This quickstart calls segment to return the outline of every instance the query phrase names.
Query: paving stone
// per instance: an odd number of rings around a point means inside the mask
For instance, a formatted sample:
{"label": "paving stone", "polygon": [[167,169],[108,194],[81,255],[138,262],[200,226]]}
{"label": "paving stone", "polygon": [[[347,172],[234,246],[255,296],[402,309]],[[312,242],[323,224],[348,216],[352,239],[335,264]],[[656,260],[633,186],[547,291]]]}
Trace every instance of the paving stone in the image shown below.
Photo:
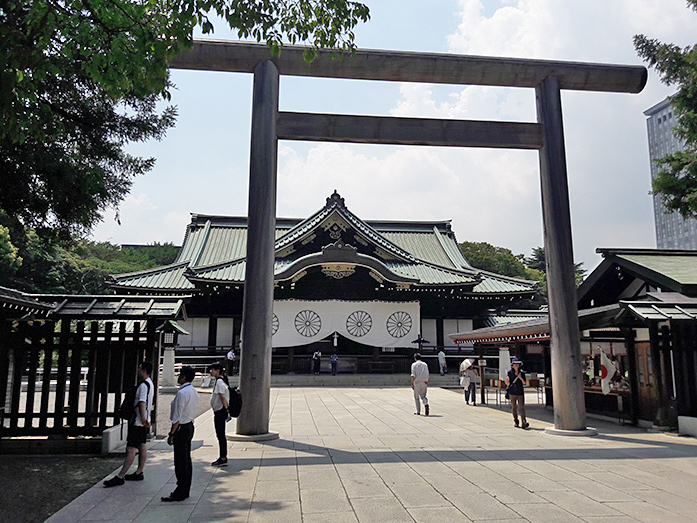
{"label": "paving stone", "polygon": [[317,513],[346,512],[351,510],[351,506],[343,489],[337,490],[300,489],[300,495],[302,514]]}
{"label": "paving stone", "polygon": [[552,504],[517,504],[512,506],[515,511],[526,520],[533,523],[566,523],[580,522],[584,521],[571,513]]}
{"label": "paving stone", "polygon": [[574,491],[551,491],[547,492],[540,492],[540,496],[553,503],[563,509],[575,514],[581,514],[591,516],[618,516],[622,514],[604,504],[593,500],[581,493]]}
{"label": "paving stone", "polygon": [[136,517],[151,500],[154,496],[153,493],[142,495],[135,495],[129,492],[118,495],[111,495],[95,506],[80,518],[81,521],[120,520],[131,520]]}
{"label": "paving stone", "polygon": [[469,518],[473,520],[502,520],[519,518],[519,515],[504,504],[488,494],[484,493],[478,493],[453,500],[449,500]]}
{"label": "paving stone", "polygon": [[616,503],[607,503],[606,505],[626,515],[635,519],[635,521],[650,522],[663,522],[678,523],[694,521],[694,517],[688,518],[662,508],[647,502],[620,502]]}
{"label": "paving stone", "polygon": [[356,515],[361,523],[402,523],[410,521],[411,517],[405,508],[399,502],[395,497],[388,498],[367,498],[352,500],[352,504]]}
{"label": "paving stone", "polygon": [[346,478],[342,480],[343,486],[350,500],[351,499],[365,498],[386,497],[392,495],[392,491],[387,487],[382,479],[366,478]]}
{"label": "paving stone", "polygon": [[[331,523],[359,523],[353,511],[350,512],[337,512],[331,513]],[[327,518],[326,514],[320,513],[318,514],[302,514],[302,523],[327,523]]]}
{"label": "paving stone", "polygon": [[449,506],[450,504],[439,492],[429,485],[425,485],[421,483],[416,484],[400,483],[389,486],[404,507],[408,508],[413,507],[428,507]]}
{"label": "paving stone", "polygon": [[511,481],[501,481],[493,483],[478,483],[477,486],[485,492],[492,496],[497,500],[505,504],[528,503],[546,503],[547,500]]}
{"label": "paving stone", "polygon": [[269,501],[261,502],[254,501],[251,506],[247,523],[267,523],[271,521],[275,523],[296,523],[302,520],[300,502],[290,502],[286,501],[270,502]]}
{"label": "paving stone", "polygon": [[456,508],[451,506],[445,507],[413,508],[407,509],[412,518],[418,523],[442,523],[446,522],[450,523],[465,522],[470,522],[472,521]]}
{"label": "paving stone", "polygon": [[162,503],[159,506],[149,505],[144,508],[133,521],[139,523],[178,523],[188,521],[194,509],[195,505],[181,505],[173,503],[169,504]]}
{"label": "paving stone", "polygon": [[[561,484],[583,494],[593,500],[598,502],[623,501],[640,501],[640,499],[628,492],[621,491],[587,479],[578,481],[562,481]],[[636,495],[641,496],[644,495],[639,492],[635,492]]]}
{"label": "paving stone", "polygon": [[258,482],[254,491],[253,503],[264,501],[267,502],[271,501],[300,502],[299,485],[297,481],[280,481],[274,481]]}

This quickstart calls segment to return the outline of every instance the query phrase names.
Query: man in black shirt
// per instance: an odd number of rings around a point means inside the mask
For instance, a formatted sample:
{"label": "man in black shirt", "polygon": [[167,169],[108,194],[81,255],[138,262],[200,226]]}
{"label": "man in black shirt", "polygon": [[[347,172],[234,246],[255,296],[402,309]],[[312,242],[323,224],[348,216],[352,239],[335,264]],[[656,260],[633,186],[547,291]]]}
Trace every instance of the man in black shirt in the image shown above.
{"label": "man in black shirt", "polygon": [[508,392],[512,408],[512,414],[514,419],[515,427],[519,427],[518,410],[520,411],[522,422],[522,428],[525,429],[530,425],[526,420],[524,393],[524,386],[528,385],[525,374],[520,368],[523,363],[515,357],[512,362],[512,369],[507,372],[506,383],[508,388]]}

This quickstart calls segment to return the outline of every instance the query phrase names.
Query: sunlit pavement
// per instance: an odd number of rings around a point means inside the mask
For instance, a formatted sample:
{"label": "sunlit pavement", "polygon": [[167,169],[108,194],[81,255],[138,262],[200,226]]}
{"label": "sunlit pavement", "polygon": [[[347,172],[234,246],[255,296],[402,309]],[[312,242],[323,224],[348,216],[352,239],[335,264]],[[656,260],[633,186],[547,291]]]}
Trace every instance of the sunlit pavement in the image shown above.
{"label": "sunlit pavement", "polygon": [[[109,489],[102,488],[100,482],[51,518],[49,522],[98,521],[178,521],[353,522],[385,522],[516,521],[564,522],[697,521],[697,441],[589,419],[601,435],[593,438],[570,438],[544,434],[553,416],[541,406],[528,405],[529,430],[514,429],[509,407],[466,406],[461,392],[430,388],[431,416],[415,416],[412,391],[408,388],[320,388],[276,388],[271,391],[272,413],[270,429],[281,434],[279,439],[264,443],[229,443],[230,466],[216,469],[209,464],[218,457],[211,412],[196,419],[193,487],[190,499],[179,503],[164,503],[159,500],[175,488],[172,452],[161,440],[150,451],[144,480]],[[46,488],[61,488],[57,483]]]}

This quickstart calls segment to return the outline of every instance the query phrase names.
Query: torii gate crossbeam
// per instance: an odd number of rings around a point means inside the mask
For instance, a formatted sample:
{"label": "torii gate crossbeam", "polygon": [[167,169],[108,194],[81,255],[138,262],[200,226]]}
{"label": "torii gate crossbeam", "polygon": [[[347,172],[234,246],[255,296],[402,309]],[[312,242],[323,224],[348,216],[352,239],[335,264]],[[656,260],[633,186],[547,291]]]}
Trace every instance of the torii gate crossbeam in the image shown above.
{"label": "torii gate crossbeam", "polygon": [[[243,42],[196,40],[192,48],[171,61],[171,68],[254,73],[246,273],[243,310],[244,347],[241,352],[240,385],[245,394],[245,407],[237,422],[237,436],[258,439],[276,436],[269,432],[269,407],[271,363],[271,339],[278,139],[471,147],[539,149],[544,234],[547,269],[555,427],[548,431],[563,434],[593,434],[586,426],[566,163],[561,103],[561,89],[630,93],[639,93],[646,83],[647,71],[644,67],[553,61],[369,50],[361,50],[340,60],[331,59],[331,51],[322,51],[311,65],[303,61],[303,46],[284,46],[280,55],[273,58],[266,45]],[[279,74],[314,77],[536,88],[537,123],[446,120],[278,112]]]}

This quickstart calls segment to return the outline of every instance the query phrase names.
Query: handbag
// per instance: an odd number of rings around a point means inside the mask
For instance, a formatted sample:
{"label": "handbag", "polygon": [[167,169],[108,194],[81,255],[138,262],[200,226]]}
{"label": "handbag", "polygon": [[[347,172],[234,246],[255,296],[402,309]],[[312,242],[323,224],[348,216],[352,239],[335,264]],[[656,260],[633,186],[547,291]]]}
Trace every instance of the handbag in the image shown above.
{"label": "handbag", "polygon": [[519,375],[507,386],[505,395],[505,399],[508,400],[510,399],[510,391],[509,393],[510,388],[514,383],[520,379],[520,375]]}

